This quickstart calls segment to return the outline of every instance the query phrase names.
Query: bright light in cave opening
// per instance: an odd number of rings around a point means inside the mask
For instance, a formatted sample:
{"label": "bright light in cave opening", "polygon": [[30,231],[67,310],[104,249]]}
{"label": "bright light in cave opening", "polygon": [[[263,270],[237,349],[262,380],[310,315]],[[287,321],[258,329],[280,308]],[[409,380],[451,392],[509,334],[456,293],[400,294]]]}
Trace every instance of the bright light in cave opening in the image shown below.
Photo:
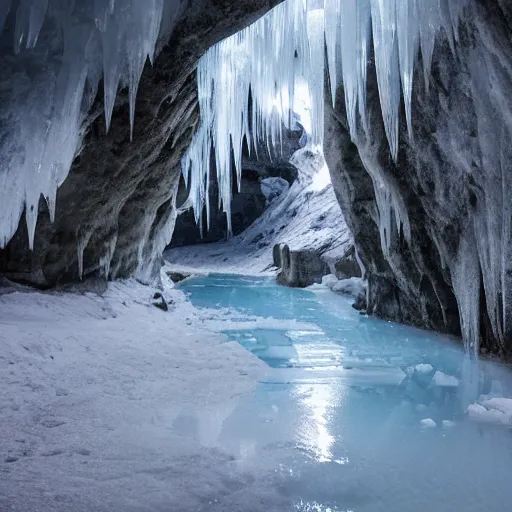
{"label": "bright light in cave opening", "polygon": [[311,99],[311,94],[307,82],[302,78],[298,78],[295,83],[295,92],[293,106],[293,112],[299,117],[297,118],[307,134],[311,134],[312,129],[311,108],[312,104]]}

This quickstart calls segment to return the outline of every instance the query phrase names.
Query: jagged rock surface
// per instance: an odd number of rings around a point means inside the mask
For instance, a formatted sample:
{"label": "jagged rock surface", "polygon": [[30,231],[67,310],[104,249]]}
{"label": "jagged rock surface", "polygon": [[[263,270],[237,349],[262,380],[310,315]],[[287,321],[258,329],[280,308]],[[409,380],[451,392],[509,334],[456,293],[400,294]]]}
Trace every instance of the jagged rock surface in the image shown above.
{"label": "jagged rock surface", "polygon": [[85,134],[81,150],[75,159],[70,174],[58,191],[55,223],[51,224],[45,203],[41,200],[34,251],[29,251],[27,233],[23,217],[17,232],[5,250],[0,251],[0,272],[14,280],[48,288],[60,282],[79,280],[79,240],[86,241],[83,256],[83,275],[90,276],[107,273],[110,278],[134,275],[145,281],[151,280],[160,265],[161,253],[169,241],[176,212],[174,203],[180,174],[180,160],[189,143],[198,119],[195,67],[199,58],[210,46],[254,21],[279,2],[275,0],[223,0],[212,2],[193,0],[188,5],[177,25],[171,40],[160,53],[153,68],[147,65],[140,84],[137,105],[134,140],[130,143],[128,98],[125,91],[118,96],[109,134],[105,133],[102,111],[101,91],[84,127]]}
{"label": "jagged rock surface", "polygon": [[[351,142],[342,105],[343,91],[338,91],[337,111],[327,107],[325,153],[338,199],[353,235],[358,254],[364,265],[369,283],[369,312],[386,318],[456,334],[476,328],[481,338],[481,347],[508,357],[512,354],[512,305],[509,294],[512,274],[510,219],[510,194],[512,182],[512,100],[512,4],[504,0],[477,0],[468,7],[453,53],[444,32],[437,37],[430,88],[426,91],[422,75],[415,76],[413,102],[414,140],[408,140],[404,114],[400,129],[400,147],[397,165],[392,162],[385,137],[376,84],[375,68],[371,65],[368,89],[371,133],[366,137],[362,132],[356,144]],[[392,233],[389,248],[381,243],[378,197],[380,183],[390,191],[397,208],[403,212],[401,229]],[[508,293],[501,294],[503,284]]]}

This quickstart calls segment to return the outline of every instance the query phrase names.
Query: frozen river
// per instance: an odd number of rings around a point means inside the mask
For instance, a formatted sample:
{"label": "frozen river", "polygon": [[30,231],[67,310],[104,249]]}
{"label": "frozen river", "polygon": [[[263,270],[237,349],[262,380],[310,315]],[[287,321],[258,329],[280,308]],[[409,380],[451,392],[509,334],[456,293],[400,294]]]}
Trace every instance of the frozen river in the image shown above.
{"label": "frozen river", "polygon": [[[348,300],[325,291],[316,292],[278,287],[272,279],[213,275],[188,280],[181,286],[196,307],[229,308],[242,313],[283,320],[283,330],[276,321],[272,328],[238,329],[232,324],[226,334],[266,363],[268,370],[252,397],[242,402],[222,424],[214,443],[233,456],[233,470],[251,474],[256,467],[260,480],[238,491],[230,509],[225,501],[211,504],[210,510],[264,511],[269,510],[382,512],[445,511],[506,511],[512,501],[509,477],[512,472],[512,432],[506,427],[482,423],[488,416],[468,415],[467,406],[475,401],[511,396],[512,374],[503,366],[480,361],[478,368],[464,357],[462,347],[447,337],[359,315],[351,308]],[[311,324],[310,329],[290,329],[288,323],[292,318]]]}

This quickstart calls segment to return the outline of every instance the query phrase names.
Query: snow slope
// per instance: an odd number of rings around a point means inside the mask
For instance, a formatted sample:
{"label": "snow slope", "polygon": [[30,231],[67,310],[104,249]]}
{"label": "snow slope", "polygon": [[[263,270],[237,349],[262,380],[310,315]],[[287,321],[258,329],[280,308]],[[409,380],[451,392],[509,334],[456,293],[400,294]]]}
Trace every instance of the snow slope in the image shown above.
{"label": "snow slope", "polygon": [[5,512],[119,512],[164,510],[175,512],[201,509],[214,496],[233,491],[243,477],[230,471],[232,459],[215,447],[217,433],[241,397],[252,391],[265,365],[236,343],[226,343],[226,337],[208,330],[207,322],[217,322],[212,314],[196,310],[178,290],[166,289],[164,295],[173,303],[168,313],[150,305],[155,290],[132,281],[113,283],[102,297],[90,293],[80,294],[39,293],[19,289],[0,296],[0,511]]}

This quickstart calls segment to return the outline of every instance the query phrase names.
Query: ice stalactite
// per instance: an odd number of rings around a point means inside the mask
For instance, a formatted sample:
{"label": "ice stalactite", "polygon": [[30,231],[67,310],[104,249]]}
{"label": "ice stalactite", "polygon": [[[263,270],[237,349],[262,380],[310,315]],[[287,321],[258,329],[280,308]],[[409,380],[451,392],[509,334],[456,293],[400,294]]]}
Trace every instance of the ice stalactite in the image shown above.
{"label": "ice stalactite", "polygon": [[[338,85],[343,84],[347,115],[351,136],[356,142],[360,128],[369,130],[366,113],[366,80],[372,40],[383,120],[392,156],[396,161],[398,154],[398,132],[401,100],[404,100],[409,137],[414,136],[411,111],[414,69],[421,51],[425,77],[427,82],[437,33],[444,28],[452,41],[457,38],[459,18],[468,0],[334,0],[286,0],[263,18],[243,31],[223,41],[208,51],[199,64],[198,77],[201,117],[201,124],[183,163],[183,175],[190,180],[191,190],[187,206],[194,206],[197,221],[201,223],[210,173],[210,153],[213,146],[219,187],[219,199],[230,223],[230,209],[232,182],[231,173],[234,165],[240,183],[242,143],[245,137],[250,149],[252,141],[264,141],[270,151],[279,139],[283,125],[288,126],[293,115],[297,81],[305,80],[310,98],[310,144],[321,146],[323,141],[324,67],[326,48],[332,100],[335,104]],[[249,98],[253,101],[249,110]]]}
{"label": "ice stalactite", "polygon": [[479,310],[480,306],[480,290],[481,274],[479,254],[475,250],[476,242],[472,226],[469,226],[464,234],[462,234],[457,256],[451,270],[452,281],[457,300],[461,322],[462,333],[467,353],[474,355],[478,355],[478,343],[480,331],[480,314]]}
{"label": "ice stalactite", "polygon": [[255,152],[259,142],[263,142],[271,153],[281,140],[283,126],[290,127],[293,123],[293,105],[297,81],[302,77],[306,78],[306,83],[315,84],[314,101],[310,108],[319,114],[315,116],[317,123],[313,129],[312,143],[318,145],[322,143],[324,54],[323,37],[323,11],[319,9],[308,12],[304,0],[289,0],[274,9],[272,13],[239,33],[221,42],[209,50],[199,63],[197,74],[201,123],[182,164],[185,181],[190,182],[190,194],[186,206],[193,206],[198,223],[202,227],[202,218],[209,185],[211,148],[214,147],[214,158],[219,188],[219,202],[227,215],[228,231],[232,232],[230,215],[233,166],[240,186],[242,153],[244,139]]}
{"label": "ice stalactite", "polygon": [[55,213],[56,191],[66,177],[80,144],[82,123],[96,96],[100,79],[104,77],[105,124],[109,127],[119,85],[129,88],[131,132],[133,132],[135,104],[139,82],[147,59],[153,60],[158,38],[168,39],[175,16],[181,4],[181,0],[83,0],[76,2],[61,0],[0,0],[0,41],[4,71],[4,80],[0,88],[2,133],[0,147],[3,163],[0,173],[0,248],[5,247],[17,228],[22,213],[25,208],[29,239],[29,246],[33,247],[40,195],[46,199],[52,221]]}

